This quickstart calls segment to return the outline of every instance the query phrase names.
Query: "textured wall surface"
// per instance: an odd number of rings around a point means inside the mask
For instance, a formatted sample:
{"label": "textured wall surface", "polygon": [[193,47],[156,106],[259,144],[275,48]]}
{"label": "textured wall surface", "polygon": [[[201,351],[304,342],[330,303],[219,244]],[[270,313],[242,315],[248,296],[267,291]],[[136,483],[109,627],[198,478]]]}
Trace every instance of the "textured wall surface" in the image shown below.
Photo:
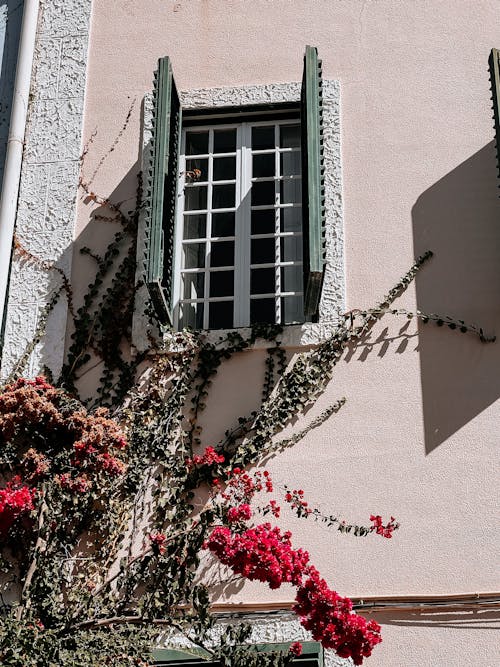
{"label": "textured wall surface", "polygon": [[[79,162],[91,0],[45,0],[41,6],[30,96],[31,102],[28,119],[16,225],[16,235],[22,247],[44,263],[53,263],[69,276],[70,270],[78,182]],[[36,261],[15,254],[12,266],[1,375],[6,376],[29,344],[38,328],[43,308],[61,284],[60,276]],[[38,345],[30,357],[27,370],[28,374],[39,372],[45,364],[57,375],[62,363],[67,315],[67,307],[63,296],[49,316],[45,341]]]}
{"label": "textured wall surface", "polygon": [[[341,154],[340,145],[340,87],[337,81],[326,80],[323,89],[325,193],[326,263],[318,324],[307,323],[301,326],[286,326],[283,341],[286,346],[304,345],[319,342],[338,321],[339,315],[344,311],[345,297],[342,203]],[[300,83],[278,83],[274,84],[190,90],[180,92],[182,106],[186,109],[202,109],[233,106],[294,102],[300,102]],[[137,280],[138,288],[133,327],[133,343],[140,352],[149,347],[147,332],[147,319],[143,313],[147,296],[143,283],[144,235],[144,217],[141,217],[137,253],[138,263]],[[145,174],[151,167],[151,96],[146,96],[144,104],[142,169]],[[216,331],[213,335],[216,339],[222,332]]]}

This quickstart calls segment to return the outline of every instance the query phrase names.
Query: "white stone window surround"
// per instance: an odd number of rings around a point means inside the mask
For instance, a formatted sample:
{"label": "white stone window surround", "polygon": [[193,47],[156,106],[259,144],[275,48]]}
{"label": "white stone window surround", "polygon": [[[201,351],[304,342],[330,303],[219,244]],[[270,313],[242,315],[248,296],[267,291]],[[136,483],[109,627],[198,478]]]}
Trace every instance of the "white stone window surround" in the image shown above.
{"label": "white stone window surround", "polygon": [[[283,346],[292,348],[317,344],[326,338],[338,325],[340,316],[345,309],[344,233],[343,228],[340,117],[340,83],[336,80],[323,80],[323,105],[325,188],[326,258],[325,273],[317,323],[307,322],[301,325],[286,325],[281,338]],[[180,98],[183,109],[196,110],[208,110],[216,108],[300,102],[301,84],[296,82],[230,87],[194,89],[180,92]],[[133,345],[139,352],[149,349],[148,321],[144,314],[147,293],[143,281],[144,239],[138,237],[138,261],[137,282],[140,286],[137,292],[136,306],[133,325]],[[144,116],[142,162],[143,173],[150,169],[152,116],[152,95],[148,94],[144,100]],[[225,331],[215,330],[206,333],[215,343]],[[240,329],[242,334],[250,330]],[[142,223],[139,229],[145,229]]]}
{"label": "white stone window surround", "polygon": [[[252,625],[252,634],[248,642],[250,644],[265,644],[284,643],[298,641],[312,641],[312,637],[301,625],[296,615],[286,609],[267,612],[247,612],[221,613],[217,614],[217,622],[213,630],[214,643],[229,624],[247,623]],[[184,636],[166,631],[158,640],[156,648],[168,647],[181,650],[190,646],[188,639]],[[324,650],[324,667],[352,667],[353,663],[350,659],[341,658],[332,650]]]}

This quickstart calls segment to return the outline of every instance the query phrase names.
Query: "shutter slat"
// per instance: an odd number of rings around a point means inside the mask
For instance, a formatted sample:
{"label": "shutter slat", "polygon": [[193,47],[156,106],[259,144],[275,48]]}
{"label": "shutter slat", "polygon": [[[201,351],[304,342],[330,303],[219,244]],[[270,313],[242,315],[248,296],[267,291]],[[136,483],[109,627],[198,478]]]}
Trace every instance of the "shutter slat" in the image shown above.
{"label": "shutter slat", "polygon": [[306,46],[301,96],[301,116],[303,180],[303,237],[304,259],[304,309],[306,319],[314,319],[318,312],[324,269],[324,227],[325,207],[323,153],[323,120],[322,75],[321,62],[315,47]]}
{"label": "shutter slat", "polygon": [[498,175],[500,179],[500,94],[500,52],[498,49],[492,48],[489,59],[490,82],[491,88],[494,125],[497,156],[497,163]]}
{"label": "shutter slat", "polygon": [[169,57],[159,59],[154,85],[154,108],[151,168],[147,182],[145,254],[145,279],[156,314],[161,323],[172,325],[172,296],[176,193],[181,124],[181,108]]}

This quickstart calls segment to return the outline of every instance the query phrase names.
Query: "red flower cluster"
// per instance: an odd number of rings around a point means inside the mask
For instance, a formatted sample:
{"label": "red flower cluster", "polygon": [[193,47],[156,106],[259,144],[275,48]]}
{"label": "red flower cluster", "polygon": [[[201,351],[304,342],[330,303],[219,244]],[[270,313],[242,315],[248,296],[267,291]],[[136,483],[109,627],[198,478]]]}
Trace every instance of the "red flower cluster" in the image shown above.
{"label": "red flower cluster", "polygon": [[256,493],[260,492],[265,488],[268,493],[273,492],[273,485],[271,477],[268,471],[257,471],[252,475],[237,467],[228,473],[228,479],[225,491],[221,495],[223,499],[233,504],[250,503]]}
{"label": "red flower cluster", "polygon": [[35,491],[20,483],[20,479],[16,478],[8,483],[6,487],[0,490],[0,538],[4,538],[11,527],[18,518],[34,509],[33,501],[35,496]]}
{"label": "red flower cluster", "polygon": [[371,515],[370,520],[373,524],[371,528],[372,531],[375,530],[377,534],[382,536],[386,538],[391,538],[393,533],[399,526],[394,517],[391,516],[390,521],[384,526],[380,515]]}
{"label": "red flower cluster", "polygon": [[361,665],[364,657],[368,657],[371,653],[374,646],[381,642],[380,627],[374,620],[368,621],[362,617],[352,612],[352,601],[348,598],[342,597],[329,588],[325,580],[321,578],[319,572],[311,565],[308,569],[308,579],[297,591],[296,602],[292,610],[300,616],[302,625],[310,632],[316,641],[320,641],[325,648],[334,649],[339,656],[345,658],[351,657],[355,665]]}
{"label": "red flower cluster", "polygon": [[208,466],[210,467],[217,464],[223,463],[225,459],[223,455],[219,455],[213,447],[209,446],[204,451],[203,455],[195,455],[192,459],[190,458],[186,459],[186,464],[189,469],[193,468],[195,466]]}
{"label": "red flower cluster", "polygon": [[294,642],[290,645],[289,652],[297,657],[298,657],[302,654],[303,648],[301,643],[299,642]]}
{"label": "red flower cluster", "polygon": [[268,522],[249,529],[240,534],[233,534],[229,528],[221,526],[215,528],[203,546],[215,554],[223,564],[228,565],[237,574],[241,574],[249,580],[257,580],[268,583],[271,589],[279,588],[285,581],[299,586],[302,581],[302,576],[309,560],[309,554],[301,549],[293,550],[290,540],[291,533],[287,532],[282,534],[278,527],[272,528]]}
{"label": "red flower cluster", "polygon": [[166,550],[164,544],[166,540],[166,535],[162,533],[158,532],[151,532],[149,537],[153,550],[162,555]]}
{"label": "red flower cluster", "polygon": [[[380,627],[375,621],[369,621],[352,612],[351,599],[342,597],[328,587],[326,582],[309,562],[309,553],[300,549],[292,549],[290,532],[282,533],[278,527],[272,528],[269,522],[249,529],[240,534],[233,534],[229,528],[221,526],[215,528],[204,546],[217,556],[220,561],[245,578],[265,582],[274,590],[286,582],[297,586],[296,603],[292,610],[300,616],[301,624],[326,648],[333,648],[340,657],[351,657],[355,665],[361,665],[364,658],[370,655],[374,646],[381,642]],[[291,646],[290,651],[299,656],[302,648],[297,644]]]}
{"label": "red flower cluster", "polygon": [[278,503],[274,500],[270,500],[268,507],[264,509],[269,509],[269,510],[273,515],[274,517],[279,518],[281,510],[281,508],[276,504]]}
{"label": "red flower cluster", "polygon": [[241,504],[240,506],[228,508],[227,516],[229,523],[236,523],[249,520],[252,514],[250,506],[247,504]]}
{"label": "red flower cluster", "polygon": [[308,502],[303,499],[304,491],[301,489],[298,490],[294,489],[290,491],[285,487],[286,492],[285,497],[285,501],[289,503],[292,509],[296,511],[298,516],[301,517],[306,516],[312,513],[312,510],[308,506]]}

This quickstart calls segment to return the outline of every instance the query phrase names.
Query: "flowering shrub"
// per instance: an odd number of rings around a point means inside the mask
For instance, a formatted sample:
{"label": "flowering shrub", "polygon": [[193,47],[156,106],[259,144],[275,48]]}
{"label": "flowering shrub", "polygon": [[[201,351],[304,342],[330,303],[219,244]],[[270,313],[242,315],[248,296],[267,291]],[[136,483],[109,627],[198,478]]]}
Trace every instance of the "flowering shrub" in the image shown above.
{"label": "flowering shrub", "polygon": [[126,470],[126,463],[119,458],[127,443],[123,432],[115,421],[109,418],[106,409],[100,409],[90,416],[82,406],[40,376],[33,380],[20,379],[8,386],[0,396],[0,464],[6,476],[13,469],[16,473],[15,481],[10,482],[5,489],[1,490],[3,523],[0,536],[4,539],[18,516],[34,509],[36,501],[36,489],[51,479],[62,489],[76,496],[85,494],[94,487],[98,478],[106,479],[123,475]]}
{"label": "flowering shrub", "polygon": [[[278,527],[265,523],[246,530],[242,534],[234,533],[225,526],[217,526],[204,544],[222,563],[230,567],[235,574],[239,574],[250,580],[257,580],[267,583],[271,589],[277,589],[284,583],[290,583],[297,588],[296,601],[293,610],[300,618],[301,624],[310,631],[314,639],[321,642],[325,648],[333,648],[340,657],[351,657],[356,665],[362,664],[363,658],[371,655],[373,647],[381,641],[380,626],[374,621],[368,621],[353,612],[351,599],[342,597],[328,587],[326,582],[309,562],[309,555],[307,551],[292,549],[290,532],[282,533]],[[291,653],[299,654],[296,647]]]}

